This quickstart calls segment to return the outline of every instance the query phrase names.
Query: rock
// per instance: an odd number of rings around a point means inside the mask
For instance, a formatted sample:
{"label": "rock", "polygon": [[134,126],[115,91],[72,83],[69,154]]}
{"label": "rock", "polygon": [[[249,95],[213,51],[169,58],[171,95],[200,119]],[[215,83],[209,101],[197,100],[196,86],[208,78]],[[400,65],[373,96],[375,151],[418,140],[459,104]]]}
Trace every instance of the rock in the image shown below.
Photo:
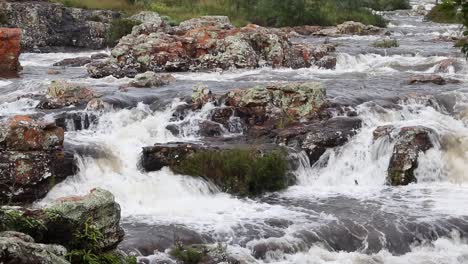
{"label": "rock", "polygon": [[91,63],[92,59],[88,57],[76,57],[78,58],[73,58],[65,59],[59,62],[53,64],[53,66],[70,67],[81,67],[86,65],[87,64]]}
{"label": "rock", "polygon": [[[292,44],[281,30],[264,28],[254,25],[249,25],[242,28],[222,29],[212,26],[190,29],[180,36],[160,30],[148,34],[144,33],[137,35],[133,34],[123,37],[118,44],[112,51],[112,58],[106,61],[94,62],[88,65],[88,72],[92,78],[100,78],[111,75],[118,78],[127,77],[133,77],[138,73],[149,71],[157,72],[192,71],[240,68],[255,68],[264,66],[302,68],[314,65],[328,53],[324,54],[324,50],[308,44]],[[331,65],[322,63],[321,67]]]}
{"label": "rock", "polygon": [[97,54],[92,54],[91,57],[92,60],[98,60],[105,59],[110,57],[110,55],[106,53],[95,53]]}
{"label": "rock", "polygon": [[60,71],[52,69],[49,69],[47,72],[47,74],[52,75],[57,75],[61,73]]}
{"label": "rock", "polygon": [[205,105],[208,103],[213,102],[216,100],[211,91],[207,86],[202,85],[198,85],[194,87],[193,86],[191,100],[192,98],[192,108],[195,109],[200,109]]}
{"label": "rock", "polygon": [[[123,238],[124,232],[120,225],[121,210],[119,205],[115,200],[114,196],[108,191],[99,188],[97,189],[93,189],[87,196],[75,196],[63,198],[57,201],[47,208],[48,209],[59,214],[70,222],[79,225],[74,227],[75,231],[80,230],[86,222],[92,223],[100,232],[103,235],[98,244],[100,249],[104,251],[114,249]],[[70,243],[62,243],[66,245]]]}
{"label": "rock", "polygon": [[168,74],[158,74],[149,71],[144,73],[136,75],[134,79],[130,82],[130,86],[140,88],[144,88],[157,87],[161,86],[166,85],[175,80],[175,79],[172,75]]}
{"label": "rock", "polygon": [[319,31],[314,32],[313,35],[324,36],[328,36],[349,35],[373,35],[382,33],[384,29],[370,25],[365,25],[359,22],[348,21],[334,27],[325,28]]}
{"label": "rock", "polygon": [[448,83],[460,83],[460,81],[452,79],[447,79],[442,77],[442,76],[434,74],[429,74],[431,75],[416,75],[411,78],[408,83],[408,84],[412,85],[417,84],[425,84],[430,83],[440,85],[444,85]]}
{"label": "rock", "polygon": [[112,105],[109,104],[100,99],[95,98],[88,102],[87,106],[86,107],[86,111],[89,111],[100,112],[112,109]]}
{"label": "rock", "polygon": [[238,145],[229,147],[198,145],[183,143],[173,143],[169,144],[158,144],[154,146],[143,148],[141,163],[141,167],[146,171],[154,171],[159,170],[166,166],[170,167],[175,173],[197,177],[202,177],[214,183],[224,191],[233,194],[243,196],[253,196],[268,192],[281,190],[294,183],[295,179],[288,171],[292,169],[288,160],[287,154],[284,149],[276,146],[260,146],[248,145],[244,146]]}
{"label": "rock", "polygon": [[449,73],[452,68],[454,72],[455,71],[458,63],[456,59],[454,58],[450,58],[442,60],[436,64],[435,72],[440,73]]}
{"label": "rock", "polygon": [[62,128],[66,131],[77,131],[81,130],[88,129],[93,122],[97,120],[96,116],[90,113],[82,112],[65,112],[54,116],[55,122],[57,126]]}
{"label": "rock", "polygon": [[[104,252],[115,249],[118,243],[123,239],[124,233],[120,225],[120,207],[115,201],[114,197],[110,192],[100,189],[93,189],[87,196],[77,196],[62,198],[40,209],[33,209],[21,207],[0,207],[0,232],[7,230],[24,233],[24,237],[30,240],[29,235],[38,243],[53,244],[59,244],[64,246],[70,250],[88,250],[92,247],[93,252]],[[9,236],[18,236],[17,233],[8,232]],[[91,238],[87,237],[83,238],[85,236],[92,236]],[[19,239],[24,239],[22,235]]]}
{"label": "rock", "polygon": [[424,152],[430,149],[434,146],[430,138],[436,135],[435,131],[429,128],[420,126],[416,126],[414,127],[405,127],[401,129],[398,135],[388,169],[387,183],[393,186],[406,185],[417,182],[414,172],[418,166],[418,159],[421,152]]}
{"label": "rock", "polygon": [[65,258],[67,251],[64,247],[57,245],[49,245],[34,243],[34,241],[26,241],[20,238],[27,235],[9,236],[11,235],[0,234],[0,263],[29,264],[33,263],[48,264],[70,264]]}
{"label": "rock", "polygon": [[275,84],[264,86],[259,86],[245,90],[237,90],[227,93],[226,106],[229,106],[242,109],[247,111],[242,111],[254,122],[246,122],[251,123],[259,124],[269,119],[278,120],[282,118],[287,118],[295,120],[318,118],[320,112],[328,103],[325,90],[320,83],[312,82],[306,82],[304,83]]}
{"label": "rock", "polygon": [[325,121],[299,124],[288,128],[274,130],[273,135],[278,143],[284,144],[288,146],[297,148],[306,152],[309,158],[311,165],[315,164],[325,152],[328,149],[342,146],[347,143],[352,136],[356,135],[362,124],[362,120],[358,118],[342,117],[336,117]]}
{"label": "rock", "polygon": [[19,57],[21,50],[21,45],[20,45],[22,30],[18,28],[0,28],[0,75],[4,75],[13,74],[17,73],[21,68],[19,61]]}
{"label": "rock", "polygon": [[194,18],[180,23],[176,30],[179,34],[184,34],[189,31],[198,28],[202,28],[211,27],[217,29],[231,29],[235,27],[231,24],[229,17],[225,16],[203,16],[199,18]]}
{"label": "rock", "polygon": [[62,108],[70,106],[81,106],[85,105],[90,101],[95,98],[94,91],[89,88],[84,87],[80,85],[71,83],[61,80],[55,80],[57,81],[52,81],[48,88],[47,92],[46,99],[42,100],[37,107],[41,109],[55,109]]}
{"label": "rock", "polygon": [[37,1],[0,1],[0,9],[8,18],[6,27],[15,27],[23,29],[23,36],[21,40],[21,45],[24,50],[29,51],[50,51],[54,47],[69,47],[95,49],[102,49],[106,47],[109,41],[109,37],[110,21],[121,17],[120,12],[101,10],[91,10],[67,7],[53,3]]}
{"label": "rock", "polygon": [[386,136],[390,137],[392,132],[396,129],[395,128],[393,125],[386,125],[384,126],[380,126],[376,128],[373,132],[373,140],[375,141],[381,138]]}
{"label": "rock", "polygon": [[27,116],[16,116],[9,119],[0,129],[0,202],[26,203],[32,202],[45,196],[52,187],[74,173],[73,158],[65,154],[63,147],[64,133],[63,129],[58,127],[54,124],[47,124],[35,121]]}
{"label": "rock", "polygon": [[145,34],[148,35],[152,33],[161,32],[165,32],[170,30],[170,26],[168,25],[164,19],[162,19],[158,13],[149,11],[143,11],[139,13],[134,15],[129,18],[131,20],[143,22],[141,24],[134,27],[131,34],[133,36],[137,36],[141,34]]}
{"label": "rock", "polygon": [[179,124],[172,124],[165,127],[175,136],[179,136],[184,131],[190,131],[191,134],[203,137],[215,137],[220,136],[224,134],[224,130],[221,124],[212,121],[206,120],[201,120],[199,121],[194,121],[188,122],[190,121],[183,122]]}

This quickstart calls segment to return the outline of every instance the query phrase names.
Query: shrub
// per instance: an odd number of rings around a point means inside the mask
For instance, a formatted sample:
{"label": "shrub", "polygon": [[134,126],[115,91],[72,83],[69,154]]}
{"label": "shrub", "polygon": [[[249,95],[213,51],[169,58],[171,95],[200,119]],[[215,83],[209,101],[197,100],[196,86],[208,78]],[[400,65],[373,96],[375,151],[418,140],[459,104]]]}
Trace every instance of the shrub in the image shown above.
{"label": "shrub", "polygon": [[174,248],[170,251],[170,255],[179,261],[180,261],[185,264],[198,264],[203,258],[204,253],[203,252],[192,247],[187,247],[180,243],[181,242],[176,242]]}
{"label": "shrub", "polygon": [[221,187],[223,191],[233,194],[243,196],[257,195],[268,192],[281,190],[289,186],[290,181],[287,174],[287,155],[285,151],[277,150],[262,154],[255,150],[201,150],[187,157],[171,169],[177,173],[186,175],[204,177]]}
{"label": "shrub", "polygon": [[124,36],[130,34],[134,26],[140,25],[141,21],[132,20],[128,19],[117,19],[112,21],[109,30],[108,37],[108,41],[109,45],[113,46],[114,45]]}
{"label": "shrub", "polygon": [[395,39],[382,39],[384,40],[379,40],[372,43],[372,46],[376,48],[386,48],[399,47],[399,41]]}
{"label": "shrub", "polygon": [[461,22],[460,17],[457,13],[458,12],[458,8],[459,6],[454,2],[447,0],[444,1],[444,2],[440,4],[435,6],[428,14],[425,19],[435,22],[440,23],[459,23]]}

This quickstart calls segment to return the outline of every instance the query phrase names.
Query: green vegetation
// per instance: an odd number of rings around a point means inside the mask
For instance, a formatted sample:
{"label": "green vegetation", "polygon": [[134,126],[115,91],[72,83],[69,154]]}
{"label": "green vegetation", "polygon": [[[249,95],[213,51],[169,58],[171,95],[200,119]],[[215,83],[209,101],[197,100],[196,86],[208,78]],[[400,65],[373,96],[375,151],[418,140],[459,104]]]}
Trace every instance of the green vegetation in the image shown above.
{"label": "green vegetation", "polygon": [[1,11],[0,12],[0,24],[8,24],[9,20],[8,22],[8,16],[4,13]]}
{"label": "green vegetation", "polygon": [[254,23],[265,26],[275,26],[320,25],[326,26],[339,24],[350,20],[378,26],[385,26],[385,21],[380,15],[374,14],[369,8],[376,10],[392,10],[409,8],[408,0],[366,0],[362,1],[350,0],[103,0],[99,1],[87,0],[52,0],[70,6],[94,9],[111,9],[124,11],[129,14],[144,10],[151,10],[172,18],[174,22],[180,22],[188,19],[205,15],[224,15],[229,16],[235,25],[240,26],[250,23]]}
{"label": "green vegetation", "polygon": [[[462,8],[461,17],[465,30],[464,32],[464,36],[468,36],[468,2],[466,1],[465,0],[462,4]],[[462,48],[462,52],[467,56],[468,59],[468,42],[466,38]]]}
{"label": "green vegetation", "polygon": [[458,10],[460,5],[460,1],[449,0],[445,0],[440,4],[435,6],[429,13],[426,17],[428,20],[439,23],[459,23],[461,22],[461,18],[459,14],[458,15]]}
{"label": "green vegetation", "polygon": [[386,48],[399,47],[399,41],[395,39],[382,39],[384,40],[379,40],[372,43],[372,46],[376,48]]}
{"label": "green vegetation", "polygon": [[185,246],[181,243],[180,242],[176,242],[174,248],[170,251],[170,255],[179,261],[180,261],[185,264],[197,264],[203,259],[204,253],[202,251],[192,247]]}
{"label": "green vegetation", "polygon": [[172,168],[176,173],[193,176],[205,177],[221,187],[223,191],[233,194],[243,196],[259,195],[263,193],[281,190],[290,185],[290,180],[287,174],[288,165],[286,152],[281,150],[276,150],[263,154],[255,150],[200,150],[186,158]]}
{"label": "green vegetation", "polygon": [[91,219],[89,219],[84,223],[84,227],[81,232],[77,232],[74,236],[74,240],[72,246],[73,249],[66,255],[68,261],[73,264],[136,264],[137,262],[136,258],[123,256],[115,252],[102,252],[100,248],[100,241],[105,238],[97,227],[93,225]]}
{"label": "green vegetation", "polygon": [[108,38],[109,44],[113,45],[117,43],[119,39],[126,35],[130,34],[134,26],[142,24],[141,23],[141,21],[132,20],[128,19],[117,19],[112,21],[110,27],[109,32],[109,36]]}

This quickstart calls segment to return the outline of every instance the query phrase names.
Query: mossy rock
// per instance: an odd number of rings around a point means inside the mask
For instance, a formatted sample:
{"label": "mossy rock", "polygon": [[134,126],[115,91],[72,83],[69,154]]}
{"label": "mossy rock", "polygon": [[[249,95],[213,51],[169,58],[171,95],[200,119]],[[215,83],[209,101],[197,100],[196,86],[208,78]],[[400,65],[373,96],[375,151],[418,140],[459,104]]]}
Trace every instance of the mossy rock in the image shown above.
{"label": "mossy rock", "polygon": [[380,40],[373,42],[372,46],[376,48],[384,48],[386,49],[395,47],[399,47],[400,45],[398,40],[394,39],[382,39],[384,40]]}

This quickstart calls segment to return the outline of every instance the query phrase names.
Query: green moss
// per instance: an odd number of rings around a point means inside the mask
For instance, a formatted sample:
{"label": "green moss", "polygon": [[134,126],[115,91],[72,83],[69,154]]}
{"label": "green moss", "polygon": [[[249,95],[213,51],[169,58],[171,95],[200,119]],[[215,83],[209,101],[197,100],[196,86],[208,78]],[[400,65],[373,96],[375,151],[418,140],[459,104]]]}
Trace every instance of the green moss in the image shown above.
{"label": "green moss", "polygon": [[186,175],[204,177],[221,187],[224,192],[242,196],[255,196],[267,192],[278,191],[286,188],[289,184],[287,172],[287,155],[285,151],[277,150],[262,154],[255,150],[201,150],[187,157],[178,164],[172,167],[174,172]]}
{"label": "green moss", "polygon": [[399,41],[395,39],[385,39],[383,40],[379,40],[372,43],[372,46],[376,48],[386,48],[399,47]]}
{"label": "green moss", "polygon": [[0,12],[0,24],[6,25],[7,23],[8,25],[9,20],[8,16],[6,15],[8,14],[6,14],[1,11]]}
{"label": "green moss", "polygon": [[444,1],[443,3],[436,6],[430,11],[426,17],[426,19],[434,22],[441,23],[459,23],[462,21],[461,20],[458,14],[457,15],[458,6],[454,4],[450,1]]}
{"label": "green moss", "polygon": [[29,216],[25,213],[14,209],[2,209],[0,212],[0,231],[15,231],[27,234],[31,236],[36,239],[41,238],[42,234],[46,232],[47,228],[43,221],[31,216]]}
{"label": "green moss", "polygon": [[117,19],[112,21],[109,30],[108,37],[108,41],[110,45],[115,45],[122,37],[131,33],[134,26],[140,25],[142,21],[138,21],[127,19]]}
{"label": "green moss", "polygon": [[458,40],[457,40],[455,44],[454,43],[454,47],[461,48],[465,46],[466,45],[468,45],[468,40],[467,38],[463,38]]}
{"label": "green moss", "polygon": [[197,264],[203,259],[204,253],[202,251],[192,247],[188,247],[183,245],[183,244],[177,242],[174,247],[170,252],[170,255],[179,261],[180,261],[184,264]]}

